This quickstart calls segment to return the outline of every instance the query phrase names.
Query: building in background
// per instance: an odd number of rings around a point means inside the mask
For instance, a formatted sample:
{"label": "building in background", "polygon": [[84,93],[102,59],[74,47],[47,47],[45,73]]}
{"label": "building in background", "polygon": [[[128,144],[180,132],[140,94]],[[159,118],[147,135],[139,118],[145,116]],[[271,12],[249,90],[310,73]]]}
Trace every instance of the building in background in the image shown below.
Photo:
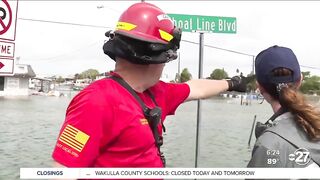
{"label": "building in background", "polygon": [[31,66],[26,64],[16,64],[14,69],[14,73],[13,76],[1,76],[0,74],[0,96],[26,96],[30,94],[29,85],[29,83],[30,79],[36,76]]}

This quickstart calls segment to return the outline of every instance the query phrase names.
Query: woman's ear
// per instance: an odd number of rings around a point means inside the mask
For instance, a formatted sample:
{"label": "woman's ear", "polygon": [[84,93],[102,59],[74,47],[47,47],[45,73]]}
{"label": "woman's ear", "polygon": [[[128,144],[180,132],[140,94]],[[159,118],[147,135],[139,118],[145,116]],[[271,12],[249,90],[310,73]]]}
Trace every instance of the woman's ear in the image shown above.
{"label": "woman's ear", "polygon": [[273,97],[266,91],[264,87],[257,82],[256,83],[261,95],[264,97],[267,102],[271,104],[272,103],[275,101]]}
{"label": "woman's ear", "polygon": [[301,86],[304,78],[302,72],[300,78],[300,79],[297,83],[297,88],[299,89]]}
{"label": "woman's ear", "polygon": [[263,95],[265,91],[265,90],[258,82],[257,80],[256,83],[258,89],[261,95],[262,94]]}

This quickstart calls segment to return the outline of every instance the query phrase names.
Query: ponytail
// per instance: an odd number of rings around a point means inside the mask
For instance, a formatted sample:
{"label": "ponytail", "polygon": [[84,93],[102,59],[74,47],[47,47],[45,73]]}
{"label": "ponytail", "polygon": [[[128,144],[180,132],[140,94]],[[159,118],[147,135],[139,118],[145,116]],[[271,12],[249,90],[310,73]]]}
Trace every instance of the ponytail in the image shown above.
{"label": "ponytail", "polygon": [[[274,99],[278,100],[281,106],[286,109],[293,114],[294,118],[297,123],[306,133],[311,140],[318,141],[320,140],[320,111],[310,104],[306,102],[305,98],[304,98],[303,94],[299,93],[298,90],[297,82],[292,82],[290,83],[277,83],[263,84],[263,86],[266,90]],[[277,68],[272,71],[273,77],[277,77],[292,76],[292,71],[286,68]]]}
{"label": "ponytail", "polygon": [[282,88],[279,93],[279,101],[282,107],[283,107],[290,111],[294,116],[295,120],[303,129],[307,134],[311,140],[316,140],[314,141],[320,140],[320,112],[313,106],[307,103],[303,95],[297,91],[294,87],[287,86]]}

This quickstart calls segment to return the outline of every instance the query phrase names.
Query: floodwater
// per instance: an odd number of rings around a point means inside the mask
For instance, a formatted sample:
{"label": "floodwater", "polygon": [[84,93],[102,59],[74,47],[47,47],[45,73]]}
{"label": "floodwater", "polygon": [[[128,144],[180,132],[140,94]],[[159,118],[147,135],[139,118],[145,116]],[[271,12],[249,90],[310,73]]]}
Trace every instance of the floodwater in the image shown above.
{"label": "floodwater", "polygon": [[[31,96],[23,98],[0,98],[0,179],[19,179],[19,167],[51,167],[52,163],[51,154],[55,144],[57,136],[64,119],[66,109],[72,97],[60,97]],[[251,150],[248,146],[248,142],[254,116],[257,115],[257,120],[264,121],[272,115],[271,109],[267,103],[259,104],[259,101],[253,101],[251,105],[241,107],[239,99],[232,99],[215,98],[202,101],[200,128],[198,167],[245,167],[250,157]],[[194,167],[195,163],[197,108],[197,102],[186,102],[178,108],[175,116],[168,117],[165,123],[167,131],[164,136],[164,151],[167,158],[167,167]],[[254,137],[251,142],[251,147],[254,143]]]}

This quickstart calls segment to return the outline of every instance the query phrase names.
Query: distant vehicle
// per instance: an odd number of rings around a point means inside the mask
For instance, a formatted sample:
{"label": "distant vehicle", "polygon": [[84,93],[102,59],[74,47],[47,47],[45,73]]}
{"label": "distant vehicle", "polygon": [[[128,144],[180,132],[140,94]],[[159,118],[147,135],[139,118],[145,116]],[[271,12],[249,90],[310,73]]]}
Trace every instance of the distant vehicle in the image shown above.
{"label": "distant vehicle", "polygon": [[73,87],[73,90],[78,90],[76,91],[81,90],[90,84],[92,81],[91,79],[77,79]]}

